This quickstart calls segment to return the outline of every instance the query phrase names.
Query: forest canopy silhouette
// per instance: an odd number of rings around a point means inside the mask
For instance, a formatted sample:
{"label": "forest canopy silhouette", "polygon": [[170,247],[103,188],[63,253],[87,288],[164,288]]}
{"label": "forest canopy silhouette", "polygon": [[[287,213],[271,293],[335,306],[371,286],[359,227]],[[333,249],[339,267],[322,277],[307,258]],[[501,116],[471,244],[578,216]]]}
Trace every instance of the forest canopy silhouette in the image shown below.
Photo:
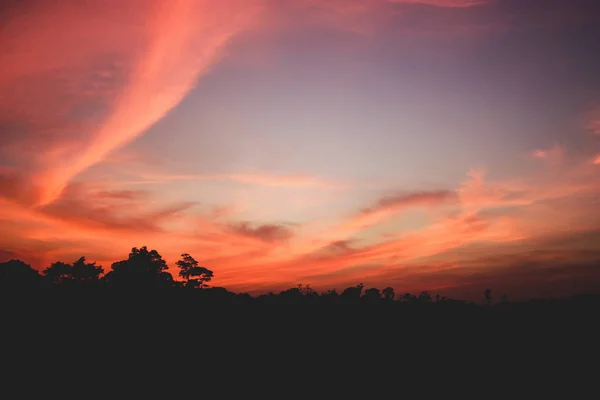
{"label": "forest canopy silhouette", "polygon": [[301,284],[278,293],[270,292],[254,297],[247,293],[234,293],[224,288],[211,286],[211,281],[215,275],[213,271],[200,265],[191,254],[184,253],[176,263],[178,279],[173,278],[172,271],[157,250],[150,250],[144,246],[139,248],[132,248],[127,258],[113,263],[108,272],[101,266],[82,257],[71,263],[60,261],[55,262],[40,272],[21,260],[11,260],[0,264],[0,288],[3,292],[36,290],[45,290],[98,292],[107,291],[134,292],[161,289],[169,289],[192,294],[198,294],[202,299],[224,303],[295,304],[368,304],[445,305],[471,307],[481,307],[504,306],[510,304],[506,294],[495,297],[492,289],[483,288],[480,302],[457,300],[424,291],[417,294],[407,293],[396,293],[393,287],[377,288],[373,287],[367,288],[361,283],[341,290],[332,289],[319,293],[309,286]]}

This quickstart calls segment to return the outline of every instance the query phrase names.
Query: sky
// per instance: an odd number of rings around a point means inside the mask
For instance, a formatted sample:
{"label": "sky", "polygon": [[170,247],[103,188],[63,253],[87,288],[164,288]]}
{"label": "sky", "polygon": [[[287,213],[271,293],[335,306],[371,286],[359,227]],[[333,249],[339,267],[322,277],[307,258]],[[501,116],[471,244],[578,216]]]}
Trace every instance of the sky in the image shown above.
{"label": "sky", "polygon": [[27,0],[8,0],[0,8],[0,261],[22,259],[41,271],[55,261],[73,261],[84,255],[109,270],[111,263],[125,258],[133,246],[157,249],[177,274],[175,262],[186,252],[215,273],[214,285],[256,294],[307,284],[320,291],[363,284],[367,287],[392,287],[399,293],[427,291],[467,299],[481,298],[486,287],[514,298],[563,295],[600,290],[600,4],[595,0],[150,0]]}

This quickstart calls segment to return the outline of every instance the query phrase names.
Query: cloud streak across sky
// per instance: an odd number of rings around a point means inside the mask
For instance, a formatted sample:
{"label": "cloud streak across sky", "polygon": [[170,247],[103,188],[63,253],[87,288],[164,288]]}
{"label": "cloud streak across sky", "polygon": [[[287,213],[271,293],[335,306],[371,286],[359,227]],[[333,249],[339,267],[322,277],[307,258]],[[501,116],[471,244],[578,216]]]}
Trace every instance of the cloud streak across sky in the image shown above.
{"label": "cloud streak across sky", "polygon": [[[579,275],[592,279],[587,239],[600,229],[596,199],[600,197],[598,113],[594,112],[600,99],[600,81],[594,72],[600,64],[590,37],[597,31],[590,2],[551,0],[542,11],[537,1],[417,0],[293,0],[284,2],[265,0],[69,1],[9,3],[2,12],[0,92],[0,257],[22,257],[40,269],[59,257],[95,259],[106,266],[128,252],[121,244],[156,247],[171,263],[182,251],[191,253],[216,272],[218,284],[245,290],[271,290],[303,282],[324,288],[356,283],[408,285],[401,290],[420,290],[439,287],[455,290],[499,276],[510,287],[510,274],[494,263],[494,271],[484,270],[484,260],[500,256],[512,268],[518,264],[536,274],[535,254],[551,254],[547,238],[578,236],[561,254],[573,254]],[[574,34],[570,26],[588,25],[590,34]]]}
{"label": "cloud streak across sky", "polygon": [[65,160],[51,160],[51,169],[38,177],[44,186],[39,204],[47,204],[56,199],[70,180],[79,173],[100,162],[113,151],[129,143],[174,108],[194,86],[198,78],[217,60],[219,53],[230,37],[243,27],[247,16],[239,15],[248,10],[240,10],[240,2],[224,9],[211,1],[177,0],[169,3],[159,2],[151,5],[148,14],[146,47],[134,61],[129,79],[117,96],[110,112],[99,128],[93,132],[78,153]]}

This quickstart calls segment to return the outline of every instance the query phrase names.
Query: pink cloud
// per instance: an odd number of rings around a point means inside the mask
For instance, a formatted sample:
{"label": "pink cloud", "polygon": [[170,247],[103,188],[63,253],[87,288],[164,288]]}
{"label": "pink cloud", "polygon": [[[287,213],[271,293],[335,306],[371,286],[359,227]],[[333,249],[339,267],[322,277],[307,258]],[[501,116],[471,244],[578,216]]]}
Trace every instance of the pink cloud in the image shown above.
{"label": "pink cloud", "polygon": [[[595,173],[584,164],[568,167],[548,181],[532,178],[526,181],[496,181],[486,179],[483,171],[473,169],[457,189],[459,206],[455,212],[440,215],[422,228],[365,246],[352,239],[340,240],[335,239],[327,245],[314,248],[307,245],[299,255],[263,265],[265,273],[273,274],[272,284],[279,282],[292,282],[300,276],[309,276],[315,287],[329,287],[347,282],[385,282],[389,275],[413,276],[419,271],[403,272],[404,268],[420,260],[427,260],[438,256],[447,261],[446,252],[474,246],[487,246],[495,251],[503,246],[511,246],[524,249],[535,248],[535,240],[556,235],[571,235],[575,232],[588,232],[600,228],[600,220],[596,216],[594,199],[600,191],[600,184]],[[466,250],[456,262],[458,273],[462,270],[461,265],[472,258]],[[422,261],[425,265],[420,273],[436,273],[428,261]],[[385,223],[388,216],[377,221]]]}
{"label": "pink cloud", "polygon": [[[272,7],[267,7],[270,11],[275,10],[276,15],[271,15],[268,23],[280,23],[282,15],[286,25],[292,25],[302,19],[301,23],[315,24],[339,30],[365,35],[370,35],[381,31],[382,27],[387,26],[396,18],[405,15],[407,10],[417,6],[428,6],[441,9],[465,9],[489,3],[491,1],[479,0],[331,0],[327,1],[317,0],[293,0],[285,3],[281,7],[282,3],[275,0]],[[398,27],[394,22],[393,26]],[[480,26],[475,29],[480,30]]]}
{"label": "pink cloud", "polygon": [[589,132],[593,134],[600,135],[600,107],[596,104],[584,112],[580,116],[580,124],[582,128]]}
{"label": "pink cloud", "polygon": [[[218,272],[218,284],[237,290],[243,288],[280,288],[306,278],[317,288],[333,287],[363,281],[370,285],[404,277],[404,281],[419,289],[420,276],[428,276],[428,287],[450,287],[458,281],[437,275],[447,270],[449,262],[460,283],[472,272],[462,266],[488,253],[462,251],[460,257],[443,255],[447,252],[479,246],[514,246],[525,249],[533,245],[533,241],[548,235],[566,235],[598,228],[600,221],[593,218],[595,211],[593,199],[600,191],[600,187],[593,167],[588,163],[567,168],[548,182],[534,177],[520,181],[490,180],[482,170],[472,170],[454,191],[443,191],[408,193],[386,197],[361,211],[366,214],[389,208],[408,212],[412,207],[434,207],[452,203],[453,212],[432,214],[432,220],[420,228],[366,245],[352,237],[340,240],[333,234],[329,241],[312,243],[318,237],[299,229],[294,231],[280,224],[238,223],[227,219],[233,215],[199,211],[186,205],[156,206],[147,193],[70,186],[68,196],[42,208],[31,209],[0,198],[0,231],[4,238],[5,251],[15,254],[26,254],[38,248],[40,242],[48,245],[39,264],[60,258],[108,252],[108,257],[99,261],[106,265],[122,256],[111,252],[120,249],[122,243],[144,245],[168,250],[163,255],[172,262],[183,251],[190,252],[203,264]],[[8,221],[18,221],[19,229],[14,231]],[[430,261],[431,257],[440,257],[444,265]],[[386,215],[375,223],[383,223],[392,215]],[[126,229],[123,223],[136,229]]]}
{"label": "pink cloud", "polygon": [[560,162],[563,158],[566,152],[564,147],[559,145],[554,145],[553,147],[546,149],[537,149],[531,153],[533,158],[548,160],[555,163]]}
{"label": "pink cloud", "polygon": [[375,205],[362,210],[360,213],[343,225],[340,231],[352,231],[359,230],[374,225],[383,220],[412,207],[431,207],[454,202],[457,198],[456,193],[451,191],[439,190],[441,191],[425,192],[405,193],[384,197],[378,200]]}
{"label": "pink cloud", "polygon": [[312,186],[331,189],[341,189],[348,188],[348,185],[340,183],[328,181],[317,177],[299,174],[288,175],[284,174],[254,173],[211,174],[174,174],[152,173],[139,172],[136,174],[143,178],[143,180],[129,182],[135,184],[148,184],[163,183],[177,181],[228,181],[263,186],[286,187],[297,187]]}
{"label": "pink cloud", "polygon": [[[65,1],[55,7],[42,3],[27,8],[27,12],[16,12],[4,29],[5,33],[0,42],[8,51],[0,71],[0,115],[14,122],[10,135],[0,148],[7,154],[18,154],[23,158],[36,158],[22,171],[37,189],[29,189],[38,205],[52,203],[73,178],[90,167],[105,160],[111,153],[133,141],[176,106],[194,87],[197,81],[222,55],[225,47],[232,37],[256,21],[261,11],[277,7],[265,0],[229,0],[217,2],[206,0],[178,0],[171,2],[135,0],[131,2],[107,5],[100,1],[85,2]],[[388,14],[381,7],[390,7],[390,2],[353,0],[325,2],[302,0],[294,3],[302,8],[311,10],[309,14],[330,24],[358,26],[355,22],[372,17],[374,22]],[[284,183],[313,185],[319,182],[308,182],[305,177],[283,177],[272,182],[256,176],[239,175],[228,179],[277,185]],[[478,5],[477,1],[405,0],[392,3],[425,4],[440,7],[464,7]]]}
{"label": "pink cloud", "polygon": [[218,58],[221,50],[230,38],[247,23],[247,8],[241,7],[241,2],[222,4],[208,1],[178,0],[167,3],[159,3],[150,15],[148,29],[150,40],[145,50],[136,61],[128,84],[124,87],[114,105],[114,110],[91,137],[79,154],[65,162],[54,160],[51,169],[36,178],[45,186],[39,204],[45,204],[55,200],[70,179],[91,166],[103,160],[108,154],[133,140],[172,109],[194,86],[198,77],[208,69]]}
{"label": "pink cloud", "polygon": [[[42,3],[11,19],[6,29],[5,48],[11,49],[0,72],[0,87],[5,95],[0,98],[0,113],[28,121],[29,129],[35,129],[37,133],[31,140],[41,139],[36,145],[43,146],[37,155],[42,164],[36,169],[33,180],[40,189],[38,204],[43,205],[54,201],[72,178],[93,165],[103,161],[110,153],[132,141],[165,115],[195,86],[197,79],[219,60],[229,39],[252,21],[256,11],[257,1],[228,0],[222,2],[187,0],[177,0],[172,2],[152,1],[137,1],[109,6],[103,2],[62,2],[54,9]],[[97,115],[82,122],[73,122],[73,113],[88,112],[80,107],[88,100]],[[61,94],[63,98],[52,98],[55,93]],[[13,143],[18,143],[19,138],[15,137]],[[49,136],[53,140],[41,140]]]}
{"label": "pink cloud", "polygon": [[596,134],[600,135],[600,119],[598,120],[593,120],[589,122],[587,126],[588,130],[589,130],[595,134]]}

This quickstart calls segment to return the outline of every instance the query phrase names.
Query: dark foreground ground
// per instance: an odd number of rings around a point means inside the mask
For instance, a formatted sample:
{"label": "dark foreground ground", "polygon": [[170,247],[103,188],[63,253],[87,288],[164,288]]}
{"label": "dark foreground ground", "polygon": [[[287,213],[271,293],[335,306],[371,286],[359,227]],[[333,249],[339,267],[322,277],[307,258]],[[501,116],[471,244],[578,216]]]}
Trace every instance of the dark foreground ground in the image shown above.
{"label": "dark foreground ground", "polygon": [[[55,397],[72,390],[79,398],[172,397],[180,390],[195,397],[217,387],[221,397],[251,397],[268,392],[277,397],[362,397],[389,396],[390,391],[426,397],[442,392],[444,397],[461,397],[466,392],[487,396],[547,398],[557,384],[568,388],[563,397],[580,398],[575,393],[585,385],[596,386],[600,357],[598,352],[600,296],[577,296],[572,298],[491,305],[480,305],[457,302],[352,304],[238,303],[216,299],[203,291],[183,291],[124,293],[106,291],[96,292],[50,291],[3,293],[0,309],[2,333],[1,356],[3,385],[16,384],[22,398]],[[524,395],[523,386],[534,390]]]}
{"label": "dark foreground ground", "polygon": [[236,334],[242,331],[269,334],[276,332],[287,335],[301,334],[310,336],[323,335],[330,332],[341,338],[359,335],[384,337],[418,332],[427,335],[467,332],[475,337],[526,334],[528,330],[542,332],[549,337],[580,330],[582,334],[592,332],[600,325],[600,295],[583,295],[559,299],[483,304],[470,303],[454,300],[419,302],[382,300],[374,303],[359,299],[328,303],[323,301],[316,303],[303,297],[276,300],[254,299],[250,301],[207,289],[199,290],[122,292],[106,290],[87,291],[43,290],[1,293],[0,309],[6,332],[30,325],[41,335],[45,332],[70,328],[81,329],[92,327],[101,330],[136,328],[149,324],[162,328],[192,329],[206,334],[213,332],[223,335]]}

